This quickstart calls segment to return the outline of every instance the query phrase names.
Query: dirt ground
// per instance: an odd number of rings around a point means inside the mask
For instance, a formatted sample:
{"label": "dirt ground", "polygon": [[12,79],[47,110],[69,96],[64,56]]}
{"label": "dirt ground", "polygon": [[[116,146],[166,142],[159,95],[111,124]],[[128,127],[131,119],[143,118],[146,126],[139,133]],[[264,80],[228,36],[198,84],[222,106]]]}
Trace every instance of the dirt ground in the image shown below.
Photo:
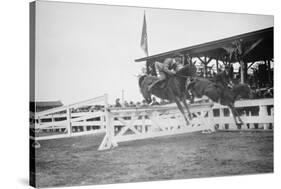
{"label": "dirt ground", "polygon": [[212,134],[194,133],[123,143],[113,150],[103,151],[97,151],[98,146],[101,142],[103,136],[86,136],[45,141],[40,142],[42,148],[36,149],[36,186],[42,187],[80,185],[116,183],[175,179],[181,179],[233,175],[265,173],[269,173],[273,172],[273,132],[217,132]]}

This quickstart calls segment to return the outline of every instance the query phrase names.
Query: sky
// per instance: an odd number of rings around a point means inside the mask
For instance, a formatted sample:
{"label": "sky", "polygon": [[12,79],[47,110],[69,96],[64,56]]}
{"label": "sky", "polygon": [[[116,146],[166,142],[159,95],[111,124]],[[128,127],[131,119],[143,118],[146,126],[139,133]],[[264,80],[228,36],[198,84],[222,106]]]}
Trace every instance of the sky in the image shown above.
{"label": "sky", "polygon": [[107,93],[109,97],[109,102],[113,104],[116,98],[121,98],[123,89],[125,101],[141,101],[142,97],[139,90],[137,75],[141,73],[141,68],[145,66],[144,62],[134,62],[134,60],[146,56],[140,46],[144,11],[146,15],[148,42],[148,50],[150,55],[156,54],[189,46],[266,28],[273,26],[273,16],[241,14],[220,13],[199,11],[191,11],[112,6],[89,4],[36,1],[36,41],[35,60],[36,64],[35,73],[35,101],[47,101],[60,100],[65,104],[73,103],[99,96]]}

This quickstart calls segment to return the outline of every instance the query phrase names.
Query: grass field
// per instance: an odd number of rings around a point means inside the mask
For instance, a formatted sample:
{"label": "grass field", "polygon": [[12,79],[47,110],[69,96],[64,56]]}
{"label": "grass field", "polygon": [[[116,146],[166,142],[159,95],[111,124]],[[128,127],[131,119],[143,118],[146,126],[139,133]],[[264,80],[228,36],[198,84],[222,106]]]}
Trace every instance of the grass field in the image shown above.
{"label": "grass field", "polygon": [[148,181],[170,179],[181,179],[233,175],[265,173],[269,173],[273,172],[273,132],[217,132],[212,134],[192,133],[188,134],[121,143],[118,148],[106,151],[96,151],[104,135],[94,136],[86,136],[45,141],[41,141],[41,148],[36,149],[36,185],[39,187],[62,186],[78,185],[101,184],[128,182]]}

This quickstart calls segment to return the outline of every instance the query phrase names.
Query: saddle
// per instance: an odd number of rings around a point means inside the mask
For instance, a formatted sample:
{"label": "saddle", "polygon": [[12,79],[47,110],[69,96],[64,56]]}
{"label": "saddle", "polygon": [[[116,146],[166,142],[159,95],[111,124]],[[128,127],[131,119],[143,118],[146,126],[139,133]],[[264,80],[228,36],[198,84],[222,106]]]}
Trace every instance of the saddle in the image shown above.
{"label": "saddle", "polygon": [[154,89],[156,87],[160,89],[163,89],[167,87],[168,81],[172,76],[165,72],[164,71],[166,78],[164,80],[160,80],[156,81],[156,82],[153,87]]}

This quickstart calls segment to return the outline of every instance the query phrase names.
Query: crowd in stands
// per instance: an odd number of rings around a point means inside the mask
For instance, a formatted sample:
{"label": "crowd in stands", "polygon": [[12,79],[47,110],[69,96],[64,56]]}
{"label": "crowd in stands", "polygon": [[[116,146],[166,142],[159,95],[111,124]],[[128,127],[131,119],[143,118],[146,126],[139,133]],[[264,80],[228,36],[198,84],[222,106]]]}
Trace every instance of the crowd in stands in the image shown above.
{"label": "crowd in stands", "polygon": [[71,113],[75,113],[88,112],[96,112],[101,110],[105,108],[104,107],[103,105],[95,105],[93,106],[86,106],[78,108],[75,108],[71,109]]}
{"label": "crowd in stands", "polygon": [[[163,105],[168,104],[171,102],[162,99],[158,101],[157,100],[155,97],[152,97],[152,101],[149,105],[145,100],[135,102],[131,101],[130,102],[126,100],[122,103],[120,102],[120,98],[118,98],[115,100],[115,104],[110,105],[110,107],[123,108],[140,108],[147,107]],[[265,87],[266,88],[253,90],[253,93],[251,99],[268,98],[273,98],[273,88]],[[72,113],[87,112],[95,112],[104,109],[104,106],[100,105],[96,105],[94,106],[86,106],[81,108],[73,109],[71,111]]]}
{"label": "crowd in stands", "polygon": [[273,98],[274,91],[273,88],[260,88],[262,89],[258,89],[254,90],[254,93],[252,98],[254,99],[267,98]]}
{"label": "crowd in stands", "polygon": [[[152,102],[149,104],[144,100],[140,102],[135,102],[131,101],[129,102],[125,100],[124,103],[121,103],[119,98],[118,97],[115,101],[115,104],[110,105],[110,107],[123,108],[137,108],[153,106],[160,105],[168,104],[170,102],[163,100],[162,100],[158,102],[154,96],[152,99]],[[71,108],[71,113],[91,112],[96,112],[104,109],[104,106],[102,105],[96,105],[92,106],[88,106],[72,109]]]}
{"label": "crowd in stands", "polygon": [[120,98],[118,98],[115,100],[115,104],[110,106],[113,106],[111,107],[128,108],[136,108],[152,106],[163,105],[168,104],[169,102],[164,100],[160,100],[159,103],[155,97],[152,97],[152,102],[149,104],[144,100],[136,102],[131,101],[129,102],[125,100],[124,103],[122,103],[120,102]]}

